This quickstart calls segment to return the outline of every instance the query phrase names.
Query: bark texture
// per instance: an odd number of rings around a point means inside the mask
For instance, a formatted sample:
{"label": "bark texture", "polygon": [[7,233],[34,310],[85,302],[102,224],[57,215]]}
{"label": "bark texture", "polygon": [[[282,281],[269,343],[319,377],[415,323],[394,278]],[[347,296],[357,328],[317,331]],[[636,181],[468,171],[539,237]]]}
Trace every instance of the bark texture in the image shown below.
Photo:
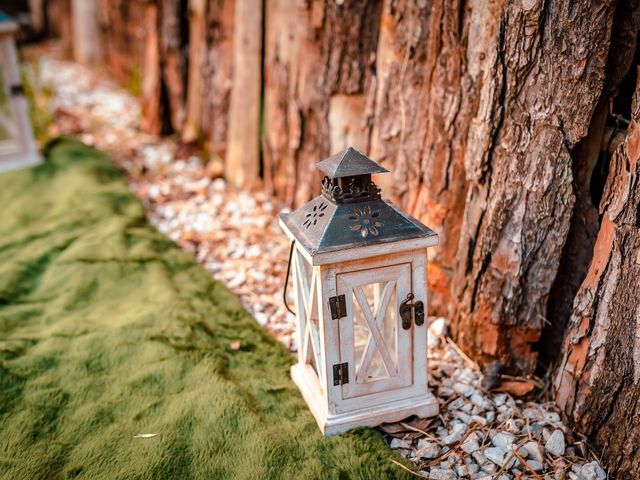
{"label": "bark texture", "polygon": [[204,57],[202,61],[201,70],[204,82],[201,100],[203,104],[203,109],[199,126],[204,142],[212,156],[221,159],[225,158],[228,126],[228,116],[233,73],[233,49],[235,6],[235,0],[210,0],[207,4]]}
{"label": "bark texture", "polygon": [[638,103],[640,85],[636,90],[632,113],[632,121],[625,141],[618,148],[612,158],[608,177],[600,207],[602,221],[593,252],[593,258],[586,277],[577,294],[564,346],[564,356],[558,369],[555,382],[557,402],[577,427],[603,449],[610,466],[621,474],[618,478],[633,479],[640,477],[640,465],[637,461],[640,451],[640,420],[636,414],[640,399],[640,184],[640,111]]}
{"label": "bark texture", "polygon": [[464,349],[483,362],[498,361],[517,371],[533,371],[537,356],[531,345],[538,340],[547,315],[546,304],[569,228],[574,202],[570,150],[585,136],[603,87],[610,32],[614,9],[612,2],[581,3],[535,1],[508,3],[499,15],[497,35],[493,44],[480,46],[486,62],[485,79],[476,115],[469,130],[465,169],[469,185],[458,252],[456,287],[457,303],[453,323],[454,334]]}
{"label": "bark texture", "polygon": [[103,34],[103,45],[105,61],[111,73],[119,80],[126,83],[131,82],[132,78],[139,78],[142,74],[142,68],[145,45],[145,37],[150,28],[156,28],[154,24],[149,25],[145,20],[145,0],[99,0],[98,7],[99,21]]}
{"label": "bark texture", "polygon": [[293,206],[303,203],[319,190],[319,176],[314,170],[314,163],[349,144],[367,152],[370,123],[366,92],[372,91],[381,2],[361,0],[341,3],[321,0],[293,4],[283,0],[267,0],[264,72],[265,133],[263,142],[264,174],[267,188]]}

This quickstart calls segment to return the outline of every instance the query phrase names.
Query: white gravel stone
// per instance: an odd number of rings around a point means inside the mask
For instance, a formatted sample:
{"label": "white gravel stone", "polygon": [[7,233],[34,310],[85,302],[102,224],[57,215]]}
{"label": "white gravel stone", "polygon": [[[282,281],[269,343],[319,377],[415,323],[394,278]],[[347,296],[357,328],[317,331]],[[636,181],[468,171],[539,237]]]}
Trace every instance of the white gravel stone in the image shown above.
{"label": "white gravel stone", "polygon": [[525,452],[527,457],[539,462],[544,462],[544,447],[535,441],[531,441],[526,443],[519,449]]}
{"label": "white gravel stone", "polygon": [[471,455],[475,461],[479,466],[481,466],[487,463],[487,460],[484,454],[481,450],[480,450],[473,452]]}
{"label": "white gravel stone", "polygon": [[480,448],[479,438],[476,432],[472,433],[469,436],[461,446],[460,448],[467,453],[470,454],[476,451]]}
{"label": "white gravel stone", "polygon": [[409,441],[397,438],[393,438],[390,444],[390,448],[395,449],[400,448],[407,449],[411,448],[411,444]]}
{"label": "white gravel stone", "polygon": [[491,436],[491,441],[494,446],[499,448],[504,451],[510,450],[516,439],[514,435],[508,432],[499,432]]}
{"label": "white gravel stone", "polygon": [[428,479],[433,480],[457,480],[458,476],[452,471],[447,469],[431,469]]}
{"label": "white gravel stone", "polygon": [[458,424],[453,426],[453,427],[449,434],[445,436],[442,440],[445,445],[451,445],[456,443],[460,441],[463,437],[467,429],[467,426],[463,424]]}
{"label": "white gravel stone", "polygon": [[556,456],[560,456],[564,455],[565,451],[565,439],[564,435],[561,430],[555,430],[549,437],[545,444],[545,449],[550,453]]}
{"label": "white gravel stone", "polygon": [[440,453],[440,447],[435,443],[428,443],[421,447],[416,453],[416,457],[421,458],[428,459],[432,459],[437,457]]}
{"label": "white gravel stone", "polygon": [[544,413],[544,417],[547,421],[554,422],[560,422],[561,419],[559,414],[555,412],[546,412]]}
{"label": "white gravel stone", "polygon": [[431,322],[429,326],[429,333],[436,336],[440,335],[444,335],[446,331],[446,318],[440,317]]}
{"label": "white gravel stone", "polygon": [[512,457],[508,462],[507,460],[509,457],[508,452],[498,447],[490,447],[492,448],[487,448],[484,452],[485,457],[492,462],[497,465],[501,467],[505,465],[508,467],[510,467],[514,461]]}
{"label": "white gravel stone", "polygon": [[471,386],[465,383],[461,383],[457,382],[459,383],[455,383],[453,387],[454,391],[466,397],[468,397],[472,395],[475,391],[475,389]]}
{"label": "white gravel stone", "polygon": [[527,459],[529,460],[526,460],[527,465],[536,472],[541,472],[544,468],[544,467],[543,463],[535,460]]}
{"label": "white gravel stone", "polygon": [[595,460],[584,465],[580,468],[578,476],[579,476],[580,480],[606,480],[606,473]]}
{"label": "white gravel stone", "polygon": [[476,473],[471,475],[471,479],[474,480],[492,480],[492,475],[487,475],[486,472],[478,472]]}

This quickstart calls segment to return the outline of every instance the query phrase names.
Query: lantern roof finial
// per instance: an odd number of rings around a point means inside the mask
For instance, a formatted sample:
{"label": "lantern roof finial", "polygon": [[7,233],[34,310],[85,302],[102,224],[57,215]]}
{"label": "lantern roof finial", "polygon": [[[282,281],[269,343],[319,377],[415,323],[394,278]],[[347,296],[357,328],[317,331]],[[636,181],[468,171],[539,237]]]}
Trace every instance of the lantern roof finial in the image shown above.
{"label": "lantern roof finial", "polygon": [[361,175],[365,175],[388,172],[388,170],[369,158],[353,147],[350,147],[316,164],[317,168],[329,177],[336,178]]}

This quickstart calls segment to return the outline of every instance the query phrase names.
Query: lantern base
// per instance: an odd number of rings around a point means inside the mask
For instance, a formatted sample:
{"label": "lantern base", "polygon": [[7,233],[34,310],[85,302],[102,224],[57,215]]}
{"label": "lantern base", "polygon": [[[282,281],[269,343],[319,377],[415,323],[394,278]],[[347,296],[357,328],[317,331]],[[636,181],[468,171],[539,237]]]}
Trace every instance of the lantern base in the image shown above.
{"label": "lantern base", "polygon": [[0,173],[23,168],[32,167],[42,163],[40,156],[37,152],[23,152],[21,153],[6,155],[0,154]]}
{"label": "lantern base", "polygon": [[[291,367],[291,375],[294,382],[298,386],[318,425],[325,436],[343,433],[353,428],[366,426],[374,427],[383,423],[397,422],[413,415],[423,418],[436,416],[439,412],[439,403],[432,393],[428,392],[420,395],[354,410],[338,414],[328,414],[326,405],[322,403],[325,396],[321,389],[314,372],[308,365],[297,364]],[[308,370],[312,370],[313,375],[311,378]]]}

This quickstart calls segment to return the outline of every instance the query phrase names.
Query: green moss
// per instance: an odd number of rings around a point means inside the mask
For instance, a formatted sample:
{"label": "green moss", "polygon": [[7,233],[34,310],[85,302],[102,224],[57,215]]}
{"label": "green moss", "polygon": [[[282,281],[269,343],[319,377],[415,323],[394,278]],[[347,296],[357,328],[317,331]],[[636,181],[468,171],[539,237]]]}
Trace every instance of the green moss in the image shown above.
{"label": "green moss", "polygon": [[[289,376],[292,355],[262,331],[234,296],[183,252],[146,223],[142,206],[129,192],[115,168],[102,153],[65,138],[50,145],[44,166],[0,175],[0,431],[0,479],[134,479],[141,478],[248,479],[339,479],[407,478],[407,474],[389,461],[390,452],[377,432],[365,428],[337,437],[323,438]],[[133,438],[140,433],[158,433],[155,438]],[[243,348],[234,351],[228,345],[238,340]]]}

